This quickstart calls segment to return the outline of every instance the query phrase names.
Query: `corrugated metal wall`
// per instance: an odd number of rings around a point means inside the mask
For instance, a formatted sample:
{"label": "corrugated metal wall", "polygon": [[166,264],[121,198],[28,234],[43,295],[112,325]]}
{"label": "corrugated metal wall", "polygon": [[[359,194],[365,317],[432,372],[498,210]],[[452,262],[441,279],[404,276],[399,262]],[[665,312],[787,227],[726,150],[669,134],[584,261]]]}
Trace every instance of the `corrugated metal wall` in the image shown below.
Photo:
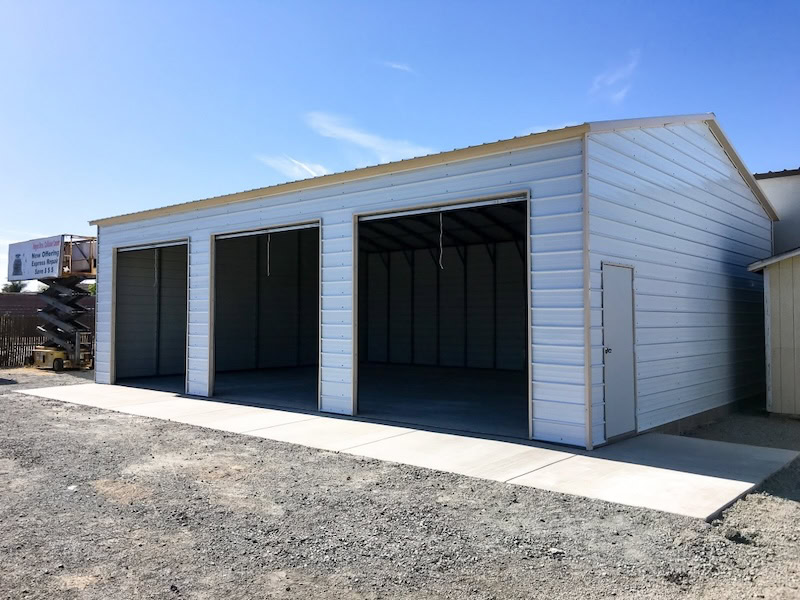
{"label": "corrugated metal wall", "polygon": [[110,382],[111,285],[110,276],[114,247],[127,244],[151,242],[185,236],[190,237],[188,392],[206,396],[209,391],[209,324],[212,235],[253,228],[283,225],[313,219],[322,219],[322,273],[321,406],[326,412],[351,413],[353,402],[353,217],[355,213],[392,210],[529,189],[531,193],[531,227],[533,304],[538,308],[533,315],[533,353],[534,437],[583,445],[582,256],[582,139],[576,139],[475,159],[370,178],[335,186],[313,188],[269,198],[203,209],[136,222],[100,228],[96,381]]}
{"label": "corrugated metal wall", "polygon": [[119,253],[117,269],[119,280],[117,307],[116,356],[116,370],[118,378],[177,374],[185,372],[185,360],[187,288],[186,281],[186,246],[173,246],[157,249],[148,249]]}
{"label": "corrugated metal wall", "polygon": [[767,408],[770,412],[792,415],[800,415],[800,257],[792,257],[767,266],[765,270],[766,284],[770,287],[766,296],[768,316],[767,323],[768,330],[767,349],[769,353],[768,370],[768,399]]}
{"label": "corrugated metal wall", "polygon": [[159,331],[159,374],[163,375],[184,373],[186,366],[187,291],[187,246],[174,246],[159,249],[160,286]]}
{"label": "corrugated metal wall", "polygon": [[155,284],[154,251],[150,249],[120,253],[117,266],[118,284],[117,297],[116,354],[116,365],[117,377],[121,378],[151,375],[155,374],[155,351],[157,331],[157,288]]}
{"label": "corrugated metal wall", "polygon": [[309,365],[317,363],[318,303],[318,229],[302,229],[271,234],[269,238],[269,260],[267,256],[267,235],[231,238],[217,241],[215,254],[217,263],[215,315],[216,341],[216,367],[219,371]]}
{"label": "corrugated metal wall", "polygon": [[771,227],[767,216],[705,123],[590,134],[588,145],[588,161],[592,319],[592,388],[595,443],[604,441],[601,268],[604,261],[634,266],[638,429],[644,430],[764,391],[762,276],[747,272],[746,265],[771,254]]}
{"label": "corrugated metal wall", "polygon": [[222,240],[216,243],[215,252],[216,269],[215,284],[215,322],[216,334],[215,338],[216,350],[215,354],[216,370],[221,371],[257,368],[258,344],[257,328],[259,308],[258,301],[258,280],[256,276],[257,260],[261,243],[259,236],[250,236]]}
{"label": "corrugated metal wall", "polygon": [[[444,248],[441,270],[438,264],[438,251],[421,250],[364,255],[362,262],[360,296],[362,302],[360,322],[362,337],[362,360],[372,362],[515,370],[526,368],[525,262],[514,242],[495,243],[497,255],[496,294],[494,290],[495,275],[489,252],[484,245],[465,246],[463,261],[456,248]],[[390,286],[391,301],[387,294]]]}

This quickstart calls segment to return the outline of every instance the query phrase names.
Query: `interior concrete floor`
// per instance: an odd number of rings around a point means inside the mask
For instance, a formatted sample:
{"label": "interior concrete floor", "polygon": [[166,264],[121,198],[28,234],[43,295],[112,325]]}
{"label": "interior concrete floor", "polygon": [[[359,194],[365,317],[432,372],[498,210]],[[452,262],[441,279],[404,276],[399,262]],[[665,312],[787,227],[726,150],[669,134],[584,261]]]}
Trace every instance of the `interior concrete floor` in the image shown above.
{"label": "interior concrete floor", "polygon": [[366,418],[443,429],[507,437],[528,438],[528,413],[525,372],[517,371],[379,364],[361,364],[359,368],[358,397],[358,415]]}
{"label": "interior concrete floor", "polygon": [[215,385],[214,398],[226,402],[256,406],[288,408],[305,411],[318,411],[318,366],[313,366],[294,367],[236,371],[217,372],[215,376]]}
{"label": "interior concrete floor", "polygon": [[[363,364],[359,366],[358,399],[358,416],[367,419],[434,429],[458,431],[502,437],[528,438],[528,416],[525,373],[516,371],[379,364]],[[282,368],[220,372],[216,373],[214,399],[228,403],[252,406],[282,408],[304,412],[317,412],[318,370],[316,366]],[[128,387],[183,393],[185,384],[182,375],[133,378],[117,382]]]}
{"label": "interior concrete floor", "polygon": [[185,393],[185,374],[180,374],[123,378],[117,379],[116,384],[122,386],[168,392],[181,393]]}

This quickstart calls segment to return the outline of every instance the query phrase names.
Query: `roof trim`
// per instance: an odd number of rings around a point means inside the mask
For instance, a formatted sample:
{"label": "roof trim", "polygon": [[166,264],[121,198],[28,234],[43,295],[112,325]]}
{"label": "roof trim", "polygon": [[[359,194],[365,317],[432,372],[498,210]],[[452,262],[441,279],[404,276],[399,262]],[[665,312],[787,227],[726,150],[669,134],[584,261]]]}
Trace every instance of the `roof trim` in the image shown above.
{"label": "roof trim", "polygon": [[617,131],[623,129],[650,127],[663,127],[669,125],[679,125],[689,123],[693,123],[704,122],[715,119],[714,113],[700,113],[698,114],[693,114],[653,117],[600,121],[591,122],[587,124],[591,133],[596,133]]}
{"label": "roof trim", "polygon": [[706,121],[712,133],[723,148],[731,162],[736,166],[746,183],[750,188],[765,211],[772,221],[779,221],[777,213],[751,172],[746,166],[730,142],[715,118],[712,118]]}
{"label": "roof trim", "polygon": [[617,131],[622,129],[676,125],[690,123],[706,123],[771,220],[778,221],[777,214],[756,180],[733,147],[717,122],[714,113],[694,114],[589,122],[582,124],[449,151],[291,182],[283,183],[241,192],[213,197],[90,221],[90,225],[107,226],[133,222],[210,208],[218,206],[352,182],[375,177],[484,157],[581,137],[586,134]]}
{"label": "roof trim", "polygon": [[748,265],[748,271],[753,272],[760,271],[768,266],[784,260],[798,256],[800,256],[800,247],[761,260]]}
{"label": "roof trim", "polygon": [[587,123],[528,135],[455,150],[341,172],[230,194],[100,219],[90,221],[90,225],[106,226],[132,222],[209,208],[227,204],[274,196],[303,190],[307,190],[351,182],[378,176],[403,172],[498,154],[580,137],[589,129]]}
{"label": "roof trim", "polygon": [[766,179],[777,178],[800,175],[800,168],[795,169],[787,169],[780,171],[771,171],[763,173],[754,173],[753,175],[756,180]]}

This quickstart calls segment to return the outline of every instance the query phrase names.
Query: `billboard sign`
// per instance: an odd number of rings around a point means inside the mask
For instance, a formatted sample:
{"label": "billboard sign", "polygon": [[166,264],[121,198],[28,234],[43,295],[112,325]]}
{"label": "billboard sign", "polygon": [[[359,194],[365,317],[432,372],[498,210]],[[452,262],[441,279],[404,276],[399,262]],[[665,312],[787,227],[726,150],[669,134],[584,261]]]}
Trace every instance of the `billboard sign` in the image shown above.
{"label": "billboard sign", "polygon": [[9,245],[8,258],[8,281],[18,281],[42,279],[59,277],[61,273],[63,246],[63,235],[36,239]]}

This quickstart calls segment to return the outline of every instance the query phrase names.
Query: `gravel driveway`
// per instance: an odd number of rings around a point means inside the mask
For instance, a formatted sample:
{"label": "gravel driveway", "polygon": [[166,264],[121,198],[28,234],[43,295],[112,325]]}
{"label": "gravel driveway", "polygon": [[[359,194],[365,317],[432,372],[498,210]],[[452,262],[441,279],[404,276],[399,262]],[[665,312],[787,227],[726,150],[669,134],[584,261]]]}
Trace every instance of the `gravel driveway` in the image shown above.
{"label": "gravel driveway", "polygon": [[[85,382],[76,375],[14,370],[0,373],[0,598],[194,598],[220,600],[239,598],[496,598],[500,600],[520,598],[800,598],[800,460],[768,480],[761,491],[739,501],[714,525],[682,517],[350,456],[21,395],[18,388]],[[693,433],[722,440],[763,431],[774,445],[800,449],[800,422],[748,414]]]}

